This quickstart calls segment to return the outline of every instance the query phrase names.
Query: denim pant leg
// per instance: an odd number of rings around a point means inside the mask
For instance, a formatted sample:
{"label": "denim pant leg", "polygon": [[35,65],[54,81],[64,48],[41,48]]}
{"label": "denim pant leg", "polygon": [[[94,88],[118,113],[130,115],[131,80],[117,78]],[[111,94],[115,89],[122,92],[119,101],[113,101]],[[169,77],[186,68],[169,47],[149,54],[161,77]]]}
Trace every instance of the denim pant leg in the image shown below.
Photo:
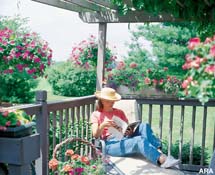
{"label": "denim pant leg", "polygon": [[138,127],[133,135],[134,136],[140,135],[145,138],[156,148],[161,147],[161,143],[160,139],[155,136],[149,124],[147,123],[141,123]]}
{"label": "denim pant leg", "polygon": [[126,137],[119,141],[113,139],[106,141],[106,153],[109,155],[113,156],[117,156],[121,157],[130,155],[135,153],[139,153],[143,155],[145,158],[152,162],[152,163],[157,165],[157,161],[161,154],[161,153],[157,151],[157,147],[156,149],[152,144],[149,143],[147,139],[141,136],[136,136],[134,137],[126,138]]}

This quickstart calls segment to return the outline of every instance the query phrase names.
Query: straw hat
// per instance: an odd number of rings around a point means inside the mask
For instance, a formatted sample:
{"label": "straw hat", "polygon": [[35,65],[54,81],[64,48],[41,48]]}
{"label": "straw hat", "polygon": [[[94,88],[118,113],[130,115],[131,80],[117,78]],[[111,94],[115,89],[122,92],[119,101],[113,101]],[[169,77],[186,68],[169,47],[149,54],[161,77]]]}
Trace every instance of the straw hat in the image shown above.
{"label": "straw hat", "polygon": [[117,101],[121,100],[121,97],[114,89],[106,87],[107,88],[102,88],[102,89],[101,91],[97,91],[95,92],[95,96],[100,99],[103,99],[113,101]]}

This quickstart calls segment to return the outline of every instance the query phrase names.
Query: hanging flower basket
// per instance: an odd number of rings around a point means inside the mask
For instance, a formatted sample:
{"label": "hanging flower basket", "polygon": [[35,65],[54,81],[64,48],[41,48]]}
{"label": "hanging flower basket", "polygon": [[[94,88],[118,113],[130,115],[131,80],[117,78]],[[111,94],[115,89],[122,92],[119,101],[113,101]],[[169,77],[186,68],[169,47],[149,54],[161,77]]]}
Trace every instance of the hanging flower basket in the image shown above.
{"label": "hanging flower basket", "polygon": [[[104,169],[102,156],[101,154],[92,143],[80,138],[69,138],[64,141],[56,145],[54,150],[53,153],[52,158],[49,162],[49,168],[53,171],[55,175],[80,175],[78,174],[85,175],[104,175],[105,173]],[[75,145],[77,143],[75,142],[80,142],[91,149],[92,149],[93,155],[94,156],[86,155],[81,155],[77,153],[71,149],[67,149],[65,152],[65,158],[66,158],[64,162],[59,160],[58,157],[60,157],[60,155],[58,155],[60,149],[67,144],[72,143],[73,141]],[[65,159],[63,158],[61,157],[61,159]]]}

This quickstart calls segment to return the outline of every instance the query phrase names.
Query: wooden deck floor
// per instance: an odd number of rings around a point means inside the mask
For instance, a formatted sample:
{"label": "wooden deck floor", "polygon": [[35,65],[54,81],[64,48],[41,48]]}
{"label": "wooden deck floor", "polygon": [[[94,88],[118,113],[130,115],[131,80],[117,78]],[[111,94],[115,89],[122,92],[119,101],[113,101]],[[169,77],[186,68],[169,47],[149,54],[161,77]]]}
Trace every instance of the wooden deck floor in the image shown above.
{"label": "wooden deck floor", "polygon": [[111,157],[110,159],[121,172],[123,172],[124,175],[195,175],[199,173],[191,172],[183,172],[177,169],[178,168],[171,169],[167,169],[161,168],[158,166],[154,165],[151,163],[140,157],[131,157],[133,158],[127,157],[126,158],[120,157]]}

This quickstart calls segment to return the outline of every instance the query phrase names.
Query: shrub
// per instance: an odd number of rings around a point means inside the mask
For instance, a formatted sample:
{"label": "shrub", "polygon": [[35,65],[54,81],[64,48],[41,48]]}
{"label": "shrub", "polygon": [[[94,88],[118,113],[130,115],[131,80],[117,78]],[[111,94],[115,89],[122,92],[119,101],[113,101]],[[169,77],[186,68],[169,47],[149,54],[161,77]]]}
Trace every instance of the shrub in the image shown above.
{"label": "shrub", "polygon": [[[188,141],[187,143],[183,143],[182,150],[182,163],[185,164],[189,164],[190,147],[190,143]],[[200,165],[201,158],[201,154],[202,150],[201,146],[195,145],[194,144],[193,151],[193,164],[196,165]],[[178,157],[179,153],[179,140],[176,141],[176,142],[172,144],[171,151],[171,155],[176,158]],[[165,139],[162,143],[162,150],[166,155],[168,152],[168,141],[166,140]],[[207,148],[204,151],[204,158],[203,163],[204,165],[208,165],[208,160],[209,156]]]}
{"label": "shrub", "polygon": [[53,93],[57,95],[68,96],[78,97],[80,96],[91,95],[95,92],[96,84],[96,73],[95,69],[92,69],[86,70],[82,68],[78,68],[71,64],[71,62],[67,62],[65,63],[56,65],[48,71],[48,81],[51,85],[53,89]]}
{"label": "shrub", "polygon": [[12,73],[14,74],[7,74],[2,77],[1,75],[0,78],[0,82],[1,86],[0,91],[0,99],[3,101],[13,103],[27,103],[32,102],[35,96],[35,92],[32,90],[37,87],[38,83],[38,80],[32,79],[33,78],[26,74]]}

